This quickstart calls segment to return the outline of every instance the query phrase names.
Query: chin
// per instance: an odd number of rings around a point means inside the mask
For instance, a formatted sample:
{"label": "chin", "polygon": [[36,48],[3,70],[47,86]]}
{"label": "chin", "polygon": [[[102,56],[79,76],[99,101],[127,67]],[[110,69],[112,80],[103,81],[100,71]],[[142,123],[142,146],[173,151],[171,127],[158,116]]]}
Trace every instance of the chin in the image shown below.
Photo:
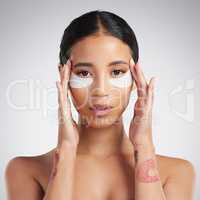
{"label": "chin", "polygon": [[88,109],[83,110],[79,110],[79,115],[81,118],[81,122],[84,126],[94,128],[104,128],[109,127],[113,125],[115,125],[119,123],[121,118],[122,118],[122,114],[124,110],[125,109],[119,108],[121,109],[116,109],[112,111],[111,112],[104,115],[96,115],[90,111],[86,110]]}
{"label": "chin", "polygon": [[96,128],[104,128],[109,127],[113,125],[118,123],[119,121],[119,117],[115,116],[101,116],[97,117],[93,117],[89,119],[91,120],[87,120],[87,125],[86,125],[87,127]]}

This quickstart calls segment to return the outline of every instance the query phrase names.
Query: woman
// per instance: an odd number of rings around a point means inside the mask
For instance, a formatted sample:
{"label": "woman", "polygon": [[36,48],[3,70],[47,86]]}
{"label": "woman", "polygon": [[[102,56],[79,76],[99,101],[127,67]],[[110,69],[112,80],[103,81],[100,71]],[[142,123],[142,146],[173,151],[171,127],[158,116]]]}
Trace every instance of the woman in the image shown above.
{"label": "woman", "polygon": [[[193,165],[189,161],[179,158],[174,158],[155,154],[155,147],[152,140],[152,119],[153,97],[155,82],[155,78],[151,78],[148,84],[138,60],[139,55],[137,42],[134,32],[122,18],[110,12],[95,10],[87,13],[73,20],[64,32],[60,47],[60,58],[59,69],[60,81],[56,82],[58,93],[59,108],[58,113],[59,118],[58,141],[57,147],[42,155],[30,157],[15,157],[8,164],[5,172],[9,200],[37,200],[41,199],[50,200],[141,200],[191,200],[193,195],[195,172]],[[125,133],[122,114],[128,104],[131,92],[136,89],[138,97],[133,110],[133,115],[128,134]],[[79,114],[78,124],[72,118],[69,99],[68,100],[69,91],[75,107]]]}

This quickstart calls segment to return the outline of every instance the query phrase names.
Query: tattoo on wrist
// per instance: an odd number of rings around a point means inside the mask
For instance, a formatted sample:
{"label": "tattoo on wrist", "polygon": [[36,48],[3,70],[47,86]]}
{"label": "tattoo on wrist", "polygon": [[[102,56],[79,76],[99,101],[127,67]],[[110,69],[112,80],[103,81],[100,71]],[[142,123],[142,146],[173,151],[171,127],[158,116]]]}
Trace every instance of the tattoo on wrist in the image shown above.
{"label": "tattoo on wrist", "polygon": [[155,182],[160,180],[159,173],[158,174],[158,169],[156,167],[156,160],[152,158],[150,159],[149,159],[139,164],[139,166],[136,166],[136,177],[139,182],[150,183]]}

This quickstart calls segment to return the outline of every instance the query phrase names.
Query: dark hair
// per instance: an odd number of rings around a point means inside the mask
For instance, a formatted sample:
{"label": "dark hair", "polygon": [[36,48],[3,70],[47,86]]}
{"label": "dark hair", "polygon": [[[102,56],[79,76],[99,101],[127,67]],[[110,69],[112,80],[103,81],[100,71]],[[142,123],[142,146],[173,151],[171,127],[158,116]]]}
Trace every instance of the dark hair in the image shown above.
{"label": "dark hair", "polygon": [[137,42],[134,32],[125,20],[113,13],[107,11],[95,10],[96,11],[91,11],[84,14],[74,19],[64,31],[61,42],[60,46],[59,61],[61,65],[65,64],[69,58],[70,56],[70,51],[72,47],[74,44],[82,39],[87,36],[97,34],[102,32],[104,34],[111,35],[119,39],[129,46],[131,51],[131,53],[135,63],[137,63],[139,55],[138,43]]}

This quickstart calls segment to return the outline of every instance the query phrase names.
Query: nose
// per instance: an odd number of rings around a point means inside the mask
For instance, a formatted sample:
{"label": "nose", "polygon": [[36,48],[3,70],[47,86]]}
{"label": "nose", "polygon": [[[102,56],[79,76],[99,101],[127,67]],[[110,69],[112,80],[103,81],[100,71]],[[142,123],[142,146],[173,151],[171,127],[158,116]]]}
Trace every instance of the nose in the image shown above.
{"label": "nose", "polygon": [[107,83],[107,79],[105,74],[103,74],[97,77],[96,78],[94,82],[92,89],[91,87],[91,92],[93,97],[105,97],[109,95],[109,88]]}

